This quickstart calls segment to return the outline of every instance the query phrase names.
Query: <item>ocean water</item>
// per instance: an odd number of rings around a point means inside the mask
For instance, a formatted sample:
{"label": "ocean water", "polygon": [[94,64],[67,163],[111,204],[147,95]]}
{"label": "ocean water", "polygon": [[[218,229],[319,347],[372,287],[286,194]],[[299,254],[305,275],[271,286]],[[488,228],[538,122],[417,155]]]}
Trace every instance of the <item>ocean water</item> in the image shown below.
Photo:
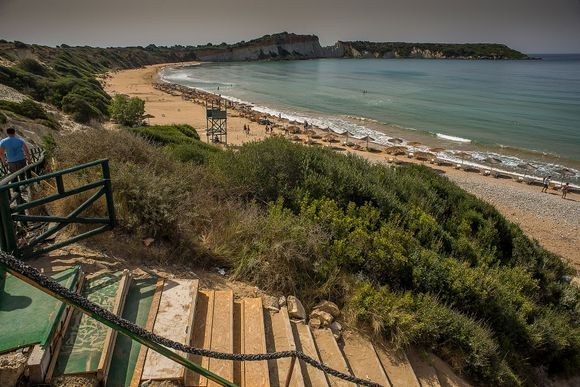
{"label": "ocean water", "polygon": [[439,146],[449,150],[442,153],[451,157],[458,151],[471,153],[473,163],[485,164],[493,158],[497,168],[539,175],[550,173],[557,177],[564,173],[564,179],[580,184],[580,55],[544,55],[543,60],[514,61],[419,60],[415,59],[383,60],[363,60],[327,59],[302,61],[223,63],[165,69],[162,74],[164,80],[220,94],[233,100],[251,103],[257,110],[329,127],[338,132],[348,130],[356,135],[370,134],[380,143],[387,144],[388,138],[397,137],[423,144],[420,148]]}

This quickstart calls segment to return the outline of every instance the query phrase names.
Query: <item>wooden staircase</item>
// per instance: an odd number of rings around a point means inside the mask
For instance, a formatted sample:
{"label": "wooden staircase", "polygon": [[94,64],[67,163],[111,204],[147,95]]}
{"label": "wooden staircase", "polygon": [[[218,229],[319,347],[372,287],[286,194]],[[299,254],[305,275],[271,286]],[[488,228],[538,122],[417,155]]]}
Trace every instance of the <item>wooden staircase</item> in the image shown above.
{"label": "wooden staircase", "polygon": [[[146,311],[133,307],[127,315],[140,313],[142,325],[160,335],[181,343],[225,353],[259,354],[271,352],[299,350],[341,372],[387,386],[440,386],[461,387],[469,385],[461,379],[443,362],[432,355],[422,355],[411,349],[407,353],[375,345],[355,332],[344,332],[340,340],[336,340],[330,329],[312,329],[303,322],[290,320],[286,306],[276,312],[263,307],[261,298],[235,299],[232,290],[199,290],[199,280],[159,279],[149,279],[149,298]],[[233,361],[181,354],[190,360],[242,387],[259,386],[291,386],[296,387],[319,386],[356,386],[354,384],[324,373],[301,360],[294,361],[290,358],[265,361]],[[189,387],[200,386],[215,386],[215,383],[134,342],[135,347],[115,348],[115,352],[133,353],[136,359],[131,366],[115,372],[120,377],[98,380],[103,384],[111,386],[138,386],[143,383],[169,381]],[[113,340],[106,352],[111,353],[115,344]]]}

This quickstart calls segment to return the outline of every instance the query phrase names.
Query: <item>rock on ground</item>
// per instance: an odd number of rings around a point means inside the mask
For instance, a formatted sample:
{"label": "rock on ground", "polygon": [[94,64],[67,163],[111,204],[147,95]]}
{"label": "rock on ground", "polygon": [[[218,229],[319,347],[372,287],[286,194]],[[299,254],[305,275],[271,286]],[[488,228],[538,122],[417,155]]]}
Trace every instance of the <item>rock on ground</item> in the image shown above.
{"label": "rock on ground", "polygon": [[306,313],[304,308],[302,304],[296,297],[292,296],[288,296],[287,298],[287,302],[289,317],[291,318],[303,320],[306,318]]}

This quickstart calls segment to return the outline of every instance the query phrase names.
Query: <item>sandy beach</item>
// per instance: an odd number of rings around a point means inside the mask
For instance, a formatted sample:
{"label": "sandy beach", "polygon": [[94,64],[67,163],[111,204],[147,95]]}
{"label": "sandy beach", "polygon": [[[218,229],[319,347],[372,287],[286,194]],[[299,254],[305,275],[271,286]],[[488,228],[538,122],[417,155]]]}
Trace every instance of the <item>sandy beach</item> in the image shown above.
{"label": "sandy beach", "polygon": [[[541,193],[541,187],[521,183],[507,178],[495,178],[475,172],[468,172],[448,166],[434,165],[404,156],[392,156],[382,152],[369,152],[364,149],[356,150],[336,143],[332,146],[339,151],[352,152],[376,162],[387,163],[392,159],[401,162],[423,163],[449,178],[467,191],[492,204],[508,219],[517,224],[531,237],[537,240],[547,249],[561,256],[572,264],[576,269],[580,271],[580,194],[569,193],[567,199],[561,199],[559,191],[550,190],[549,193]],[[158,73],[162,68],[173,64],[160,64],[137,69],[118,71],[107,74],[102,80],[106,91],[110,94],[125,94],[139,97],[145,101],[145,111],[154,117],[148,119],[148,124],[189,124],[198,129],[202,140],[206,140],[204,130],[206,126],[205,108],[198,97],[197,102],[185,98],[179,93],[172,91],[168,93],[154,86],[159,81]],[[228,145],[239,145],[245,142],[260,140],[267,136],[264,126],[249,119],[247,111],[228,109]],[[282,125],[288,124],[277,119],[269,118],[280,126],[273,133],[283,135]],[[243,130],[244,125],[250,125],[250,132],[247,136]],[[308,139],[305,135],[298,135],[302,143]],[[320,139],[316,139],[321,144],[326,144]],[[326,134],[320,132],[318,138]]]}

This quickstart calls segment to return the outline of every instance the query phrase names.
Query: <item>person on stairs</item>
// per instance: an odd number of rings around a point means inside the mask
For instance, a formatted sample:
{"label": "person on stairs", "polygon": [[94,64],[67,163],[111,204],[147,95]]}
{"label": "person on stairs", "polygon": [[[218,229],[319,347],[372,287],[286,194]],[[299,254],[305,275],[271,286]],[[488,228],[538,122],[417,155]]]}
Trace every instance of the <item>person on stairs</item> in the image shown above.
{"label": "person on stairs", "polygon": [[0,158],[5,167],[12,173],[13,173],[25,167],[31,160],[29,150],[24,140],[16,135],[16,130],[11,127],[6,130],[8,136],[0,141]]}

